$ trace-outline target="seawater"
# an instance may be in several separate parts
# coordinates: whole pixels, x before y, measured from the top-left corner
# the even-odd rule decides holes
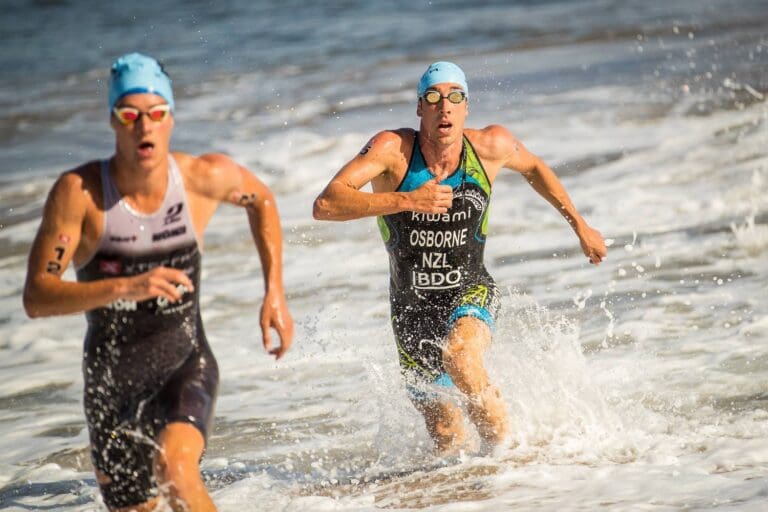
[[[20,308],[26,257],[49,188],[59,173],[89,159],[108,157],[114,145],[105,106],[108,63],[123,52],[142,51],[162,58],[173,78],[178,105],[173,148],[188,152],[223,151],[250,168],[276,192],[283,223],[285,283],[297,328],[294,349],[278,364],[262,353],[258,329],[261,271],[242,211],[222,205],[206,234],[201,299],[206,329],[222,373],[216,420],[202,468],[220,510],[586,510],[763,510],[768,490],[768,347],[768,214],[767,3],[763,1],[589,2],[342,2],[317,5],[294,2],[159,2],[150,14],[107,3],[95,6],[82,2],[10,2],[0,22],[5,50],[0,65],[0,509],[86,511],[103,509],[89,462],[81,396],[82,314],[29,321]],[[431,455],[424,425],[405,397],[388,320],[388,262],[374,220],[322,224],[311,219],[311,202],[331,176],[379,130],[416,125],[414,84],[430,61],[447,59],[459,63],[469,75],[471,127],[502,123],[555,169],[579,210],[611,243],[607,260],[597,268],[587,264],[567,223],[514,172],[501,173],[494,187],[485,262],[504,292],[503,307],[487,363],[508,404],[514,430],[509,445],[484,458],[468,453],[446,464]]]

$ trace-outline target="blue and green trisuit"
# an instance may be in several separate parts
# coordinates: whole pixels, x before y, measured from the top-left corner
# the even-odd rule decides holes
[[[378,224],[390,258],[390,297],[392,324],[399,353],[401,367],[409,382],[423,381],[448,386],[454,385],[443,367],[442,348],[446,336],[458,318],[470,316],[480,319],[492,328],[499,308],[499,291],[482,262],[487,230],[491,185],[486,173],[470,142],[465,136],[459,167],[440,183],[453,188],[453,204],[447,213],[427,214],[408,211],[378,217]],[[418,144],[418,133],[414,132],[413,150],[407,171],[397,190],[404,192],[415,190],[435,177],[427,167]],[[427,397],[416,386],[409,386],[415,399]]]

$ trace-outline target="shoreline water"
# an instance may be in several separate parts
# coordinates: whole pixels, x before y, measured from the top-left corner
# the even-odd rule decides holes
[[[129,42],[166,60],[179,95],[173,147],[184,152],[223,151],[249,166],[275,191],[283,219],[286,287],[297,326],[296,345],[280,364],[263,355],[257,335],[262,273],[241,211],[222,206],[206,234],[201,301],[206,330],[222,374],[216,421],[203,467],[220,510],[240,510],[244,502],[278,510],[608,510],[763,510],[766,491],[768,395],[768,307],[763,300],[768,283],[768,70],[767,5],[762,1],[690,1],[644,4],[617,1],[459,4],[447,1],[311,5],[236,1],[227,6],[159,1],[155,16],[131,15],[106,4],[90,8],[79,2],[15,3],[0,25],[9,47],[0,60],[0,322],[0,509],[101,510],[87,452],[81,397],[82,315],[28,320],[20,307],[26,257],[48,189],[58,174],[85,161],[110,156],[113,142],[103,102],[107,65]],[[453,465],[420,471],[435,464],[423,426],[404,395],[388,320],[388,262],[374,220],[322,224],[311,219],[311,202],[331,175],[381,129],[416,125],[414,82],[429,62],[439,58],[456,59],[468,73],[471,89],[469,127],[503,123],[557,170],[578,209],[613,242],[606,262],[595,269],[584,260],[569,226],[514,172],[500,176],[494,187],[485,263],[505,293],[498,331],[487,358],[492,377],[500,384],[514,421],[513,445],[487,458],[468,454]],[[363,480],[395,474],[377,483]]]

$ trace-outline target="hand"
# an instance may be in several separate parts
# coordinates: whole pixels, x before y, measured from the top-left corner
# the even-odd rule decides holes
[[[261,326],[263,338],[263,345],[266,351],[277,359],[279,359],[287,352],[291,345],[294,331],[293,321],[287,307],[283,293],[268,293],[261,308]],[[277,332],[280,338],[280,346],[272,349],[272,344],[270,328],[274,328]]]
[[[586,226],[577,232],[583,252],[589,259],[592,264],[598,265],[605,257],[607,253],[605,242],[600,232],[588,226]]]
[[[141,301],[157,297],[163,297],[167,299],[171,302],[176,302],[181,299],[184,293],[194,291],[194,286],[188,276],[181,270],[165,267],[158,267],[149,271],[126,279],[127,290],[125,291],[124,298]]]
[[[409,210],[421,213],[445,213],[452,206],[453,198],[453,192],[451,187],[447,185],[440,185],[436,178],[428,181],[420,187],[409,193],[409,197],[412,202],[412,206]]]

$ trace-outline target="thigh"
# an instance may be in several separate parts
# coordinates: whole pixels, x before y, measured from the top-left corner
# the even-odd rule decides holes
[[[468,282],[452,300],[449,323],[452,327],[460,318],[473,317],[487,324],[492,331],[500,308],[500,293],[494,281],[489,275],[485,275]]]
[[[203,338],[196,342],[196,348],[187,360],[174,374],[161,391],[156,398],[158,405],[163,411],[162,425],[177,422],[193,424],[200,432],[205,439],[212,423],[219,379],[217,363],[205,339]]]
[[[447,311],[408,302],[394,302],[392,308],[392,326],[398,351],[400,365],[404,375],[433,382],[443,372],[442,363],[442,352],[443,342],[447,333]]]

